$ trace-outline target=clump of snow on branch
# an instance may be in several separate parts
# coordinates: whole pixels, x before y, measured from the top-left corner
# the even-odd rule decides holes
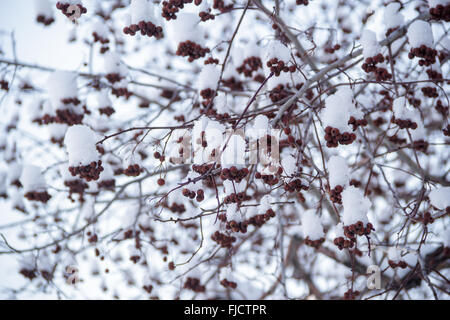
[[[373,57],[377,55],[381,52],[381,49],[378,43],[376,34],[372,31],[367,29],[362,32],[361,40],[360,40],[363,47],[363,55],[365,59],[368,58]]]
[[[335,94],[329,96],[325,101],[325,108],[322,112],[322,120],[325,126],[328,126],[339,129],[342,132],[348,132],[352,131],[352,127],[347,123],[352,115],[356,119],[363,119],[363,113],[357,109],[353,100],[353,91],[349,88],[339,88]]]
[[[450,206],[450,187],[438,187],[430,192],[428,196],[430,200],[430,203],[436,208],[441,210],[445,210],[446,208]]]
[[[369,199],[365,197],[362,190],[358,189],[353,186],[348,186],[342,193],[342,202],[344,209],[342,218],[344,225],[351,225],[356,223],[359,221],[363,222],[364,224],[368,223],[367,213],[371,205],[371,203]]]
[[[47,186],[46,181],[44,176],[41,172],[41,168],[37,166],[33,165],[25,165],[22,170],[20,178],[20,181],[24,189],[24,192],[37,191],[45,190]]]
[[[434,44],[433,33],[431,27],[429,23],[422,20],[416,20],[408,27],[407,35],[409,43],[412,48],[417,48],[424,45],[430,48],[434,48]]]
[[[99,154],[96,148],[96,144],[97,140],[96,135],[94,131],[88,127],[84,125],[75,125],[70,127],[67,131],[65,136],[64,143],[67,149],[69,156],[69,165],[74,166],[87,165],[91,163],[99,160]]]
[[[316,240],[320,239],[324,237],[323,226],[320,218],[317,214],[315,209],[307,210],[301,214],[301,222],[303,235],[306,239],[307,236],[311,240]]]
[[[329,180],[331,189],[333,189],[339,185],[343,187],[347,185],[349,181],[350,175],[349,170],[346,159],[342,157],[338,156],[333,156],[328,160],[327,164],[329,172]]]

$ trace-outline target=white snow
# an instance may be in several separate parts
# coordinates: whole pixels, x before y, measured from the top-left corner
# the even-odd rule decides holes
[[[352,129],[348,122],[351,116],[353,116],[357,119],[363,119],[363,113],[359,110],[356,109],[355,104],[353,100],[353,93],[351,89],[347,87],[340,87],[335,94],[329,96],[325,101],[325,108],[322,112],[322,120],[325,127],[330,126],[339,129],[341,133],[346,132],[351,132]]]
[[[346,159],[342,157],[338,156],[333,156],[328,160],[327,164],[329,172],[329,176],[330,188],[333,189],[338,185],[343,187],[347,186],[349,181],[350,175],[349,170]]]
[[[287,62],[291,59],[291,56],[289,48],[287,47],[279,41],[278,40],[274,40],[269,43],[265,49],[266,53],[265,56],[267,61],[273,58],[277,58],[277,59],[282,61]]]
[[[204,89],[211,89],[215,90],[217,86],[220,76],[220,69],[214,64],[210,64],[202,67],[202,69],[198,77],[198,88],[200,91]]]
[[[246,144],[244,139],[239,135],[235,134],[231,136],[226,147],[221,156],[221,162],[222,168],[228,168],[234,165],[238,166],[245,164],[245,150]],[[226,142],[228,138],[225,138],[224,141]]]
[[[262,138],[268,135],[270,126],[269,125],[269,119],[264,115],[258,115],[254,120],[254,124],[246,128],[246,136],[247,136],[252,139],[255,140]]]
[[[78,93],[77,86],[77,77],[76,73],[72,72],[64,71],[55,71],[49,76],[47,84],[48,90],[53,107],[58,108],[62,104],[61,100],[67,98],[73,98],[77,97]]]
[[[388,256],[389,260],[391,260],[395,262],[402,260],[401,257],[401,250],[395,247],[390,247],[388,250]]]
[[[133,24],[137,24],[142,21],[149,22],[154,21],[154,17],[152,9],[148,0],[131,0],[130,7],[131,23]]]
[[[407,119],[414,121],[416,120],[417,114],[415,110],[411,107],[405,97],[399,97],[393,101],[393,112],[396,119],[409,120]]]
[[[99,182],[103,181],[107,181],[114,180],[114,173],[110,164],[106,162],[103,162],[102,165],[104,169],[100,174],[99,180],[98,180]]]
[[[371,204],[370,200],[364,196],[363,191],[354,187],[355,186],[348,186],[342,193],[342,202],[344,209],[342,218],[344,225],[349,225],[362,221],[364,224],[368,224],[367,214]]]
[[[167,30],[172,43],[177,46],[180,42],[184,42],[189,40],[202,45],[203,41],[204,33],[203,26],[199,25],[200,19],[198,15],[193,13],[181,11],[177,14],[177,19],[171,21],[167,25]]]
[[[286,175],[291,176],[297,172],[297,160],[291,155],[286,155],[288,156],[283,156],[281,160],[281,165]]]
[[[46,18],[50,18],[53,17],[53,7],[49,0],[35,0],[34,2],[35,12],[37,16],[42,15],[46,17]]]
[[[450,0],[428,0],[428,4],[430,8],[434,8],[438,6],[438,5],[442,5],[444,6],[450,4]]]
[[[431,26],[429,23],[422,20],[415,20],[409,27],[407,33],[408,40],[412,48],[417,48],[424,45],[430,48],[434,47],[433,33],[432,32]]]
[[[115,52],[109,51],[104,54],[104,72],[107,74],[112,74],[117,73],[121,75],[122,76],[126,76],[128,72],[127,68],[123,65],[118,54]]]
[[[404,19],[403,15],[399,12],[401,6],[400,3],[394,2],[392,2],[386,6],[384,13],[384,22],[387,30],[388,29],[395,28],[400,26],[404,24]]]
[[[24,189],[25,193],[32,191],[41,191],[46,189],[46,183],[45,178],[41,172],[41,168],[37,166],[31,165],[24,165],[20,178],[20,181]]]
[[[63,138],[65,135],[66,131],[68,127],[66,124],[52,123],[48,125],[47,125],[50,136],[51,137],[58,140]]]
[[[107,26],[104,22],[105,21],[96,21],[93,25],[93,32],[96,32],[97,35],[105,39],[107,39],[109,34]]]
[[[311,240],[317,240],[323,238],[324,236],[323,228],[320,217],[316,214],[316,210],[315,209],[311,209],[306,211],[301,214],[301,222],[303,234],[306,239],[307,236]]]
[[[75,125],[68,128],[66,133],[64,141],[69,155],[69,165],[72,166],[88,165],[92,162],[95,162],[99,160],[99,154],[96,148],[96,144],[97,140],[95,132],[88,127],[84,125]]]
[[[430,203],[435,207],[441,210],[445,210],[447,208],[446,207],[450,206],[450,187],[438,187],[430,192],[428,196],[430,200]]]
[[[96,94],[97,102],[97,107],[101,108],[108,107],[112,107],[112,103],[107,91],[105,90],[103,90]]]
[[[378,43],[376,34],[372,31],[367,29],[363,31],[363,32],[360,40],[363,47],[363,53],[364,59],[378,55],[381,51],[381,49]]]

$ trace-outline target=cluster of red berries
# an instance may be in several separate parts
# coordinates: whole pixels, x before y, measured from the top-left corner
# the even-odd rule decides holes
[[[9,91],[9,85],[8,81],[2,79],[1,81],[0,79],[0,86],[1,90],[8,91]]]
[[[219,64],[219,59],[213,58],[214,57],[210,57],[204,61],[205,66],[206,65],[211,64]]]
[[[97,162],[94,161],[90,163],[91,164],[85,166],[69,167],[69,170],[73,177],[79,175],[80,178],[84,178],[87,181],[98,180],[100,175],[100,174],[104,169],[102,165],[102,161],[98,160]]]
[[[311,247],[316,248],[316,249],[320,247],[325,240],[325,238],[321,238],[316,240],[312,240],[308,238],[310,237],[306,237],[305,242],[305,244]]]
[[[73,14],[73,12],[70,12],[70,13],[67,11],[69,7],[71,4],[58,1],[56,4],[56,8],[62,12],[66,17],[70,18]],[[80,10],[80,14],[84,14],[87,13],[87,9],[80,4],[77,4]]]
[[[259,69],[262,68],[262,62],[260,58],[255,56],[250,57],[246,58],[240,66],[236,68],[236,71],[240,74],[244,74],[245,77],[252,77],[254,72],[255,72]]]
[[[398,136],[399,135],[395,134],[387,139],[389,140],[389,141],[395,144],[401,145],[407,142],[407,140],[403,138],[398,137]]]
[[[192,62],[197,59],[205,57],[206,54],[210,52],[210,48],[204,48],[200,45],[196,43],[189,40],[187,40],[187,41],[179,43],[176,53],[176,55],[184,57],[188,56],[188,62]]]
[[[274,75],[278,77],[281,73],[282,72],[290,72],[292,73],[296,71],[296,69],[295,65],[288,67],[285,62],[275,57],[266,62],[267,67],[269,67],[271,72],[275,74]]]
[[[342,198],[341,194],[344,188],[340,185],[338,185],[334,188],[330,190],[329,189],[330,196],[330,200],[334,203],[342,204]]]
[[[236,289],[237,287],[237,283],[232,281],[230,281],[225,278],[226,279],[221,280],[220,283],[223,287],[232,289]]]
[[[284,185],[284,190],[291,193],[294,192],[300,192],[301,190],[305,190],[305,191],[309,189],[308,186],[302,184],[301,179],[295,179]]]
[[[209,101],[214,97],[215,93],[214,89],[208,88],[200,91],[200,95],[204,100],[208,101],[207,103],[209,104]]]
[[[214,20],[215,19],[215,15],[211,14],[210,12],[202,11],[200,13],[199,11],[199,16],[203,22],[210,20]]]
[[[426,97],[435,98],[439,97],[439,93],[438,95],[437,90],[435,87],[425,87],[421,88],[421,90]]]
[[[274,186],[274,185],[278,184],[279,180],[275,175],[270,175],[262,174],[258,172],[256,172],[255,175],[255,179],[262,179],[264,183],[270,186]]]
[[[100,114],[104,114],[109,117],[110,116],[114,113],[115,113],[115,109],[109,106],[107,107],[105,107],[99,108],[99,112]]]
[[[430,68],[426,70],[427,76],[428,74],[429,79],[434,80],[442,80],[442,74],[437,71]]]
[[[191,3],[194,1],[192,0],[170,0],[166,1],[163,1],[162,16],[163,17],[168,21],[173,20],[177,18],[176,13],[181,9],[183,9],[185,4]],[[203,0],[195,0],[194,2],[196,6],[200,5],[202,1]]]
[[[144,170],[145,169],[141,168],[139,164],[130,164],[123,172],[125,175],[135,177],[139,176]]]
[[[398,267],[402,268],[400,269],[405,269],[407,267],[407,263],[404,261],[394,262],[394,261],[389,259],[388,262],[389,266],[394,269]]]
[[[45,15],[38,15],[36,19],[37,22],[42,24],[46,26],[50,25],[56,20],[52,17],[47,18]]]
[[[48,201],[51,197],[48,193],[47,191],[29,191],[23,196],[26,198],[30,201],[36,201],[44,203],[47,203]]]
[[[72,97],[74,98],[65,98],[61,99],[61,102],[65,105],[72,104],[76,106],[80,104],[82,102],[76,97]]]
[[[201,165],[193,165],[192,167],[193,171],[194,171],[202,175],[203,175],[209,172],[213,169],[214,165],[215,164],[203,164]]]
[[[370,234],[372,230],[375,230],[370,222],[369,222],[365,227],[363,221],[359,221],[349,226],[344,226],[344,233],[347,238],[355,240],[357,235],[361,236],[366,235],[366,236]]]
[[[243,91],[244,89],[244,83],[238,79],[235,78],[235,77],[231,77],[227,79],[221,79],[222,84],[226,87],[233,91]]]
[[[380,67],[376,69],[374,73],[375,73],[376,82],[377,81],[387,81],[392,78],[392,76],[388,71],[386,68],[380,68]]]
[[[351,289],[350,289],[344,293],[344,300],[355,300],[355,299],[359,294],[360,296],[360,292],[358,290],[354,291]]]
[[[380,52],[379,54],[373,57],[369,57],[365,59],[365,61],[362,66],[362,69],[367,73],[373,72],[377,69],[376,64],[381,63],[383,63],[385,59],[383,55]]]
[[[201,189],[197,190],[197,192],[189,190],[188,188],[184,188],[182,191],[183,196],[193,199],[195,198],[197,202],[202,202],[204,199],[204,190]]]
[[[327,141],[326,145],[330,148],[337,147],[338,145],[339,144],[344,145],[348,145],[352,143],[356,139],[356,135],[353,133],[345,132],[341,134],[339,130],[340,129],[329,127],[331,126],[327,126],[325,129],[325,140]]]
[[[205,286],[201,285],[200,283],[200,279],[196,278],[188,277],[185,283],[184,282],[184,287],[185,289],[189,289],[193,291],[198,293],[203,292],[205,292],[206,289]]]
[[[363,63],[362,68],[366,73],[374,73],[377,81],[386,81],[392,78],[392,76],[388,71],[386,68],[378,67],[375,64],[384,62],[384,57],[381,53],[374,57],[368,57],[365,61],[365,63]]]
[[[401,129],[410,129],[415,130],[417,127],[417,123],[408,119],[396,119],[394,115],[391,120],[391,122],[397,124],[400,128]]]
[[[429,144],[428,142],[422,139],[414,141],[413,140],[412,147],[412,148],[416,150],[421,152],[426,153],[428,148]]]
[[[166,206],[171,212],[181,214],[185,212],[186,210],[184,204],[179,204],[174,202],[170,207],[168,206]]]
[[[211,239],[217,243],[223,248],[231,248],[233,243],[236,241],[236,237],[232,236],[229,236],[218,231],[216,231],[211,237]]]
[[[429,66],[435,63],[436,61],[436,57],[438,53],[437,50],[428,47],[424,45],[419,46],[421,47],[411,49],[408,55],[409,59],[413,59],[414,57],[423,58],[419,60],[419,65],[422,66]]]
[[[29,268],[21,268],[19,271],[20,274],[26,278],[30,280],[32,280],[37,277],[37,272],[36,268],[31,269]]]
[[[113,84],[117,82],[119,82],[124,78],[118,73],[108,73],[110,74],[106,74],[105,77],[109,83]]]
[[[360,126],[366,126],[368,123],[366,119],[355,119],[355,117],[351,116],[348,122],[348,124],[352,126],[352,130],[355,131]]]
[[[129,91],[126,87],[122,88],[112,88],[111,93],[117,97],[119,97],[124,96],[127,100],[133,93]]]
[[[239,222],[233,220],[228,222],[225,214],[218,215],[218,219],[223,222],[226,222],[226,229],[231,231],[236,232],[246,233],[249,225],[259,228],[262,226],[272,218],[276,216],[275,212],[271,209],[269,209],[263,214],[259,214],[252,217],[244,221]]]
[[[449,22],[450,20],[450,4],[445,5],[439,4],[434,8],[430,8],[429,12],[433,20],[444,20],[445,22]]]
[[[231,11],[233,8],[233,4],[225,5],[224,0],[214,0],[213,4],[213,8],[218,10],[222,13],[225,13]],[[201,1],[200,2],[201,4]]]
[[[299,5],[303,5],[307,6],[309,3],[309,1],[307,0],[296,0],[296,4]]]
[[[81,124],[82,121],[84,116],[83,114],[78,114],[68,109],[57,109],[56,112],[56,116],[52,116],[48,114],[45,114],[40,120],[36,119],[39,124],[43,124],[56,123],[66,124],[70,126],[72,125]]]
[[[104,180],[100,182],[97,183],[98,188],[106,190],[113,191],[115,190],[115,180],[113,179],[109,180]]]
[[[141,21],[137,24],[131,24],[131,25],[124,28],[123,31],[126,34],[133,36],[139,31],[141,32],[141,35],[150,37],[154,36],[157,40],[163,38],[163,30],[161,26],[157,26],[150,22]]]
[[[229,168],[224,168],[220,173],[220,178],[223,180],[229,180],[234,181],[237,183],[239,183],[248,175],[249,171],[247,168],[237,169],[237,166],[233,166],[228,169]]]
[[[239,204],[245,201],[248,201],[252,198],[244,193],[246,192],[240,192],[238,193],[232,193],[231,195],[227,195],[224,199],[224,203],[226,204],[237,203]]]
[[[83,202],[84,200],[83,196],[84,192],[88,187],[88,185],[83,181],[79,179],[75,179],[75,180],[64,181],[64,185],[69,188],[69,192],[68,199],[70,199],[73,203],[74,201],[72,195],[75,193],[79,194],[80,200],[80,202]]]
[[[329,54],[335,54],[333,53],[341,48],[342,47],[338,44],[335,44],[333,47],[329,46],[324,49],[325,52]]]
[[[269,92],[269,97],[273,103],[275,103],[284,99],[293,94],[289,91],[288,88],[283,85],[284,84],[279,84]]]
[[[341,236],[334,239],[334,244],[340,249],[338,250],[348,249],[353,247],[355,242],[353,239],[345,239],[345,238]]]

